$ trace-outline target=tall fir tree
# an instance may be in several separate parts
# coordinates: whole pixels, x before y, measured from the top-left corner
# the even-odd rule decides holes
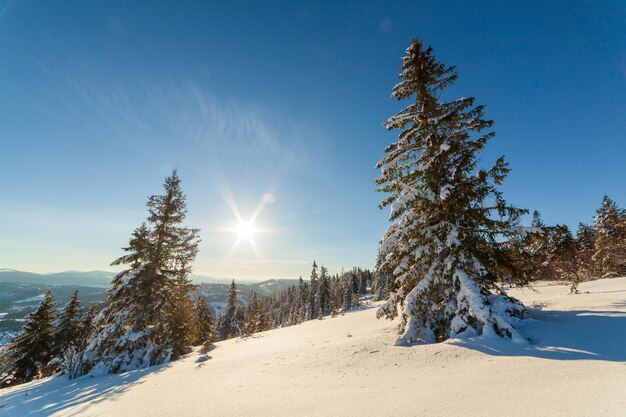
[[[164,180],[164,194],[150,196],[147,203],[148,213],[147,221],[134,231],[128,246],[124,249],[128,254],[114,261],[112,265],[129,265],[129,268],[115,276],[107,293],[106,305],[98,317],[96,330],[82,356],[80,369],[77,375],[93,371],[98,373],[117,372],[163,363],[174,359],[189,350],[188,344],[191,338],[187,333],[192,327],[186,323],[182,331],[180,327],[191,316],[188,290],[191,286],[188,279],[192,264],[198,252],[198,229],[182,226],[186,216],[186,197],[182,191],[176,170]]]
[[[48,290],[36,311],[27,316],[26,321],[20,333],[10,343],[6,351],[6,368],[1,370],[2,381],[0,385],[5,386],[28,381],[34,378],[48,376],[54,371],[54,367],[49,367],[49,362],[53,359],[55,352],[55,343],[54,330],[55,310],[54,297]]]
[[[502,156],[489,170],[477,168],[478,156],[494,132],[486,132],[494,123],[483,118],[484,106],[475,106],[473,97],[444,102],[439,99],[445,88],[451,86],[457,78],[455,67],[448,67],[434,57],[431,49],[414,38],[402,59],[400,82],[393,88],[392,97],[398,100],[410,99],[415,100],[384,124],[388,130],[400,130],[397,140],[387,146],[385,157],[376,165],[382,172],[377,181],[380,191],[387,194],[380,207],[391,206],[390,220],[392,224],[383,235],[379,248],[378,263],[381,272],[393,278],[393,291],[387,301],[378,311],[378,317],[395,318],[400,310],[401,319],[399,345],[418,341],[437,342],[452,337],[481,334],[492,334],[523,341],[512,324],[523,312],[522,306],[499,291],[498,282],[506,279],[510,282],[518,276],[513,263],[507,257],[500,241],[507,238],[517,226],[519,217],[526,211],[507,205],[498,189],[509,170]]]

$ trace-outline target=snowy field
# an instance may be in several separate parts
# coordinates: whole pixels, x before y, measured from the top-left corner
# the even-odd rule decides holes
[[[198,353],[169,365],[119,375],[68,381],[63,378],[52,378],[0,391],[0,416],[151,416],[428,416],[565,416],[569,417],[626,416],[626,277],[581,284],[581,295],[569,295],[566,286],[540,285],[533,290],[514,290],[510,292],[529,306],[531,318],[519,331],[533,343],[522,345],[482,338],[408,347],[394,347],[395,323],[375,319],[375,308],[353,312],[340,317],[262,333],[246,339],[236,339],[218,343],[211,360],[198,364]]]

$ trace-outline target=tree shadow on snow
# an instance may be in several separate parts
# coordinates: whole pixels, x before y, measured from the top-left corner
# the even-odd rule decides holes
[[[17,387],[5,395],[0,390],[0,416],[37,416],[41,417],[60,412],[65,416],[73,416],[83,411],[87,408],[106,399],[122,393],[134,385],[143,383],[142,377],[165,369],[168,364],[116,374],[94,377],[88,376],[72,380],[68,380],[66,376],[60,376]]]
[[[622,362],[626,361],[626,314],[625,310],[607,311],[577,310],[569,311],[555,311],[532,308],[527,310],[530,319],[518,327],[519,333],[529,339],[529,344],[518,344],[498,338],[493,339],[480,337],[463,340],[450,340],[451,344],[477,350],[493,356],[525,356],[556,360],[598,360]],[[620,304],[614,307],[623,307],[626,303]]]

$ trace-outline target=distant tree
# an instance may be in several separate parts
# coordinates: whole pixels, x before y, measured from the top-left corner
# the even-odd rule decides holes
[[[87,345],[90,339],[96,328],[97,304],[95,303],[91,303],[86,314],[82,317],[81,321],[81,325],[80,350],[82,351]]]
[[[181,226],[186,216],[186,198],[181,189],[179,176],[174,170],[163,184],[164,194],[150,196],[147,203],[148,213],[147,221],[134,231],[128,247],[124,248],[128,254],[114,261],[112,265],[125,264],[131,266],[115,277],[107,293],[106,306],[99,316],[96,330],[81,357],[81,365],[77,375],[95,370],[99,372],[118,372],[162,363],[176,358],[189,350],[188,344],[191,338],[187,333],[192,327],[188,325],[191,314],[188,291],[190,287],[188,277],[191,272],[191,266],[198,252],[198,229]]]
[[[266,309],[265,301],[259,301],[258,305],[257,314],[257,332],[262,332],[267,331],[271,329],[270,317]]]
[[[320,307],[320,295],[319,293],[318,282],[317,265],[315,261],[313,263],[310,279],[309,293],[310,307],[311,314],[309,319],[317,318],[319,313]]]
[[[258,331],[258,318],[259,302],[257,294],[253,290],[247,300],[244,312],[245,313],[244,324],[241,333],[244,335],[250,335]]]
[[[353,296],[351,278],[349,275],[344,275],[342,278],[342,286],[341,284],[342,292],[342,313],[352,308],[353,304]]]
[[[55,350],[54,355],[60,358],[71,349],[75,351],[79,346],[82,334],[82,322],[81,307],[78,296],[78,290],[75,290],[69,301],[60,314],[57,323],[54,333],[54,340]]]
[[[80,351],[85,347],[83,327],[83,319],[81,311],[81,307],[78,296],[78,290],[75,291],[69,301],[60,314],[54,332],[54,358],[51,364],[62,371],[67,373],[71,376],[75,371],[79,357]]]
[[[10,343],[6,351],[6,361],[3,361],[5,368],[0,371],[1,385],[5,386],[29,381],[33,379],[50,375],[55,369],[47,364],[53,359],[55,347],[54,327],[55,313],[54,297],[48,290],[36,311],[26,317],[26,321],[20,333]]]
[[[595,241],[595,233],[592,227],[583,223],[579,223],[575,238],[576,250],[577,254],[576,259],[576,272],[580,281],[588,280],[596,276],[596,269],[592,258],[594,253]]]
[[[330,313],[330,296],[329,279],[328,272],[326,267],[322,266],[320,270],[319,284],[318,291],[318,300],[319,310],[318,317],[321,318],[325,315]]]
[[[194,310],[194,322],[197,329],[196,333],[197,335],[196,345],[206,345],[207,347],[212,344],[215,338],[215,321],[212,308],[208,305],[204,296],[199,296],[196,302]]]
[[[297,292],[299,301],[298,303],[299,307],[298,316],[298,324],[310,318],[310,305],[308,293],[309,292],[308,287],[304,281],[301,276],[299,279],[298,288]]]
[[[439,101],[444,89],[452,85],[458,77],[454,67],[447,67],[433,56],[431,49],[414,38],[402,59],[401,81],[393,88],[392,97],[399,100],[412,99],[411,103],[385,123],[386,128],[400,130],[397,140],[387,146],[385,157],[376,165],[382,172],[377,181],[380,191],[387,194],[380,207],[391,206],[390,220],[392,224],[383,235],[378,252],[378,268],[393,281],[393,290],[388,300],[378,311],[378,317],[394,318],[401,311],[400,344],[418,341],[435,342],[462,335],[491,334],[522,340],[513,326],[515,318],[522,315],[523,307],[499,290],[498,283],[506,279],[512,283],[523,278],[518,275],[514,264],[506,255],[502,242],[513,233],[524,211],[507,205],[498,188],[510,170],[502,157],[497,160],[494,166],[486,170],[477,167],[479,154],[495,133],[486,132],[494,123],[483,118],[484,106],[474,106],[474,98],[462,98],[447,102]]]
[[[533,277],[534,280],[542,280],[549,279],[548,263],[548,255],[549,249],[547,244],[553,229],[552,227],[547,227],[542,220],[539,212],[535,210],[533,213],[533,219],[531,225],[531,233],[525,233],[521,235],[522,243],[518,253],[521,259],[521,264],[519,267],[527,274]],[[512,239],[516,239],[515,235]]]
[[[603,276],[614,276],[626,274],[626,215],[623,209],[619,208],[615,202],[605,195],[602,205],[597,211],[594,227],[595,237],[595,252],[592,258],[595,263],[597,271]]]
[[[572,235],[569,229],[566,225],[558,225],[553,228],[553,231],[550,236],[548,259],[547,261],[550,268],[550,275],[556,279],[564,280],[570,283],[570,292],[579,294],[578,285],[580,282],[577,272],[576,251],[576,244]]]
[[[269,330],[269,317],[265,309],[264,303],[258,298],[257,294],[253,291],[248,298],[244,311],[244,324],[242,328],[242,334],[249,335],[259,332]],[[290,312],[295,309],[290,308]],[[290,324],[292,324],[290,318]]]
[[[216,340],[224,340],[241,335],[241,313],[237,305],[237,289],[234,279],[230,286],[227,304],[221,311],[221,312],[216,333]]]

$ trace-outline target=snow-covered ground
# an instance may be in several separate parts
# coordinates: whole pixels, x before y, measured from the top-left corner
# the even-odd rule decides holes
[[[544,285],[510,292],[530,307],[531,320],[521,328],[521,333],[532,340],[532,344],[522,345],[482,338],[408,347],[395,347],[394,323],[375,319],[375,309],[353,312],[340,317],[262,333],[246,339],[235,339],[219,343],[208,362],[196,363],[198,353],[166,366],[117,375],[68,381],[63,378],[54,378],[0,391],[0,416],[241,416],[493,416],[542,416],[593,417],[626,416],[626,277],[581,284],[581,295],[569,295],[565,286]]]

